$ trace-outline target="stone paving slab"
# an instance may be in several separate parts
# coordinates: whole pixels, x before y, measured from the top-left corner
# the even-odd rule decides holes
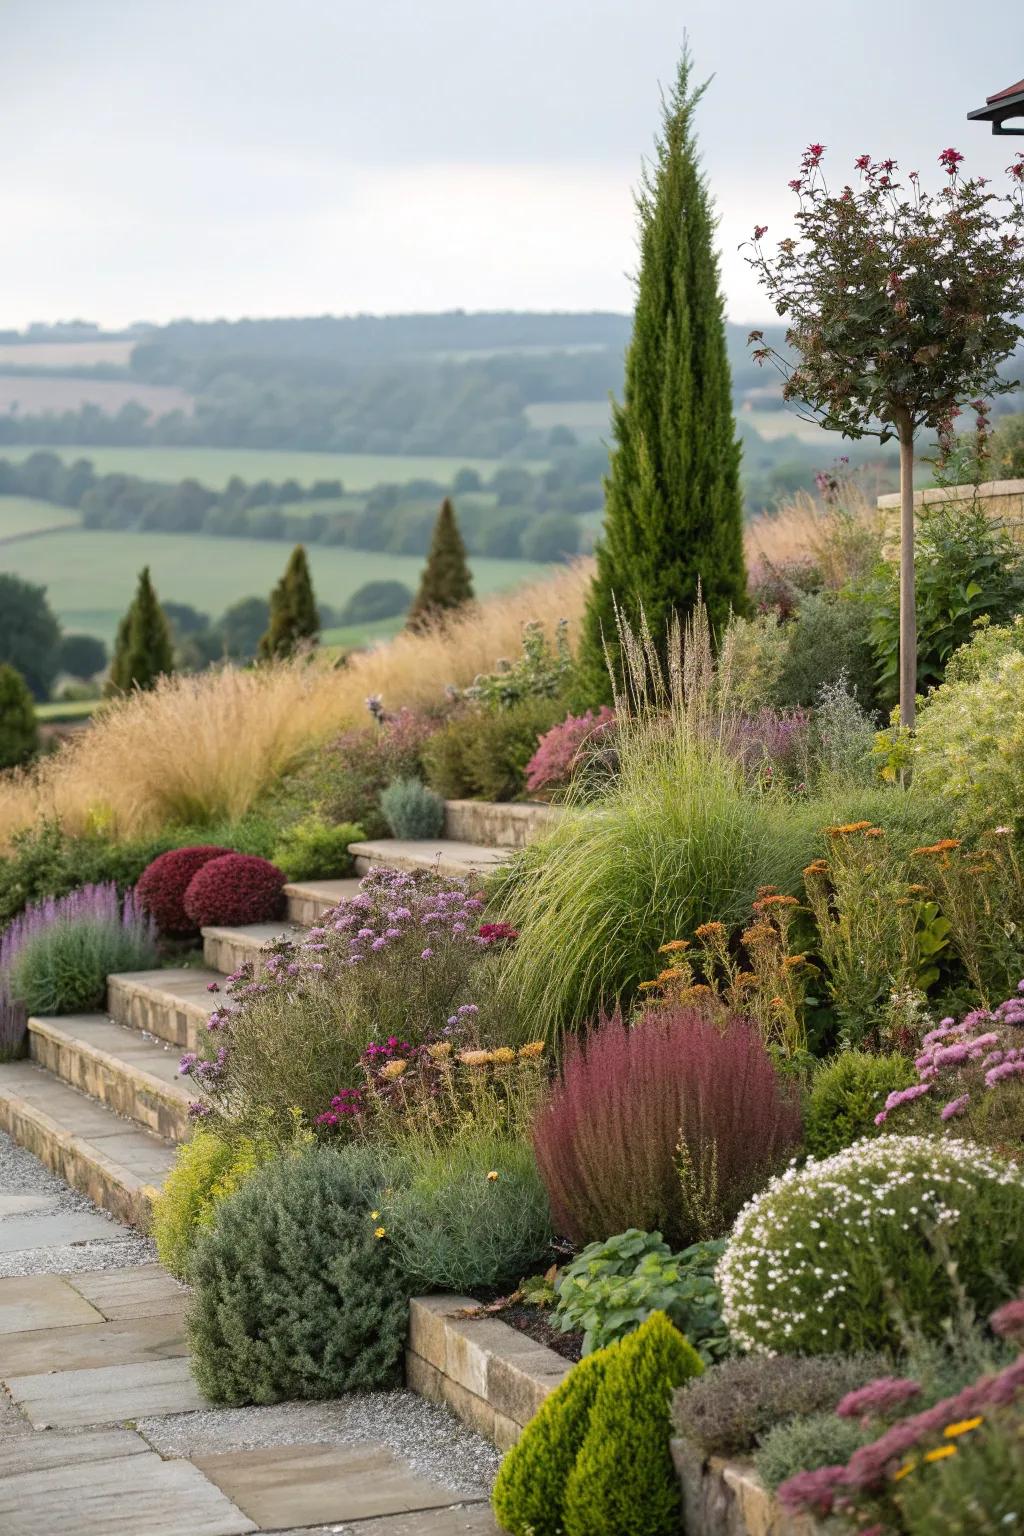
[[[35,1425],[68,1427],[119,1423],[149,1415],[184,1412],[209,1406],[193,1381],[189,1360],[183,1357],[131,1364],[33,1374],[5,1379],[9,1395]]]
[[[184,1356],[189,1352],[183,1324],[185,1297],[177,1312],[111,1322],[102,1320],[84,1326],[23,1332],[6,1336],[0,1351],[0,1367],[5,1377],[19,1377],[46,1372],[75,1370],[114,1365],[128,1365]]]
[[[27,1195],[0,1195],[0,1220],[15,1215],[21,1215],[31,1212],[39,1212],[50,1211],[60,1206],[60,1198],[56,1196],[25,1194]]]
[[[194,1457],[194,1464],[260,1526],[306,1525],[447,1507],[460,1499],[458,1492],[416,1475],[384,1446],[366,1445],[352,1448],[318,1445],[299,1445]]]
[[[187,1461],[164,1461],[151,1451],[135,1455],[119,1456],[19,1474],[0,1481],[0,1530],[7,1536],[53,1536],[57,1532],[69,1532],[76,1536],[186,1536],[241,1536],[256,1529],[253,1523]]]
[[[0,1278],[0,1335],[46,1329],[56,1329],[101,1321],[104,1315],[60,1277],[51,1275]]]
[[[131,1269],[109,1270],[79,1274],[69,1277],[69,1284],[108,1320],[145,1317],[179,1312],[183,1301],[187,1301],[188,1293],[158,1264],[150,1264]]]
[[[94,1241],[108,1241],[118,1233],[117,1226],[101,1215],[86,1211],[33,1212],[9,1217],[0,1223],[0,1253],[18,1252],[37,1247],[52,1247]]]
[[[465,1504],[442,1509],[404,1514],[332,1526],[331,1530],[341,1536],[502,1536],[488,1503],[482,1502],[477,1504]]]
[[[23,1474],[146,1453],[150,1449],[141,1435],[122,1429],[103,1429],[66,1435],[55,1431],[35,1432],[0,1446],[0,1487],[7,1478]]]

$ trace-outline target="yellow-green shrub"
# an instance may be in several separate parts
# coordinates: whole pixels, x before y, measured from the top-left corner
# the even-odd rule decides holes
[[[161,1262],[180,1279],[188,1279],[191,1259],[198,1236],[212,1225],[216,1204],[234,1191],[260,1166],[274,1156],[277,1149],[268,1139],[245,1136],[232,1143],[214,1132],[198,1128],[190,1141],[178,1148],[174,1165],[154,1206],[152,1230]]]

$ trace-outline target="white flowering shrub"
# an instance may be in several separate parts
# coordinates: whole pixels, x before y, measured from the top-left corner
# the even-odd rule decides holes
[[[1024,1178],[1017,1166],[970,1142],[929,1136],[887,1136],[859,1141],[830,1158],[790,1167],[740,1212],[717,1272],[725,1320],[734,1343],[747,1352],[816,1354],[883,1347],[899,1342],[901,1322],[929,1336],[939,1336],[964,1293],[982,1317],[1019,1290],[1024,1280]]]

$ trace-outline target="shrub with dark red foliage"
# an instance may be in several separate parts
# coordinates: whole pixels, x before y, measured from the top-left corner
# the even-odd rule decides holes
[[[269,921],[280,915],[283,909],[285,875],[274,865],[261,857],[230,853],[203,864],[194,876],[185,894],[184,907],[195,927],[247,924]]]
[[[136,893],[144,909],[155,921],[160,934],[169,937],[187,937],[195,933],[196,926],[187,914],[184,904],[185,895],[194,876],[207,863],[231,853],[229,849],[215,845],[196,845],[171,850],[160,855],[147,866],[137,882]]]
[[[558,1229],[577,1243],[603,1240],[630,1227],[661,1232],[678,1247],[725,1232],[742,1204],[800,1143],[801,1117],[797,1096],[778,1075],[756,1027],[737,1017],[721,1027],[693,1008],[651,1009],[628,1027],[619,1014],[602,1020],[586,1041],[571,1044],[559,1079],[534,1125],[534,1145]]]

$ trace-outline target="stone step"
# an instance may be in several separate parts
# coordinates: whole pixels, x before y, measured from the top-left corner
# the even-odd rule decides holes
[[[197,1037],[206,1032],[206,1021],[220,999],[209,991],[210,984],[222,984],[223,976],[217,971],[197,967],[193,968],[172,968],[109,975],[107,986],[107,1011],[117,1023],[151,1034],[181,1050],[195,1049]]]
[[[408,871],[427,870],[445,877],[456,878],[485,874],[504,863],[511,855],[511,849],[443,839],[429,840],[379,839],[350,845],[357,869],[362,875],[375,866],[388,866]]]
[[[22,1061],[0,1065],[0,1128],[70,1185],[119,1218],[146,1231],[153,1197],[168,1172],[174,1156],[172,1145],[56,1078],[32,1062]]]
[[[549,830],[562,812],[562,806],[537,802],[515,803],[494,803],[466,800],[450,800],[445,802],[444,836],[449,840],[468,842],[477,845],[519,849]]]
[[[56,1017],[31,1017],[28,1022],[30,1057],[60,1080],[100,1101],[118,1113],[169,1141],[185,1140],[189,1132],[188,1104],[195,1095],[178,1073],[179,1052],[101,1014],[87,1014]]]
[[[210,969],[223,975],[231,975],[247,962],[257,962],[261,953],[269,944],[282,937],[295,938],[302,930],[287,922],[277,922],[230,927],[211,926],[202,928],[204,961]]]
[[[359,888],[359,879],[312,880],[288,884],[284,887],[287,900],[287,916],[290,923],[301,926],[312,926],[317,923],[325,911],[356,894]]]

